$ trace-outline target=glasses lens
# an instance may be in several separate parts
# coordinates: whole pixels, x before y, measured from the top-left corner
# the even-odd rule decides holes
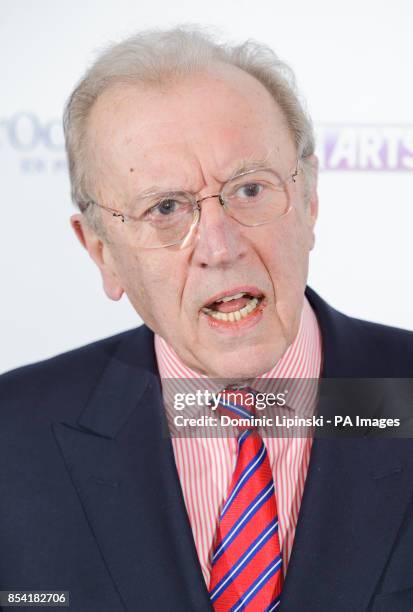
[[[265,224],[285,214],[289,206],[289,194],[285,182],[281,181],[277,174],[271,171],[257,171],[231,180],[224,187],[222,194],[227,209],[231,216],[243,224],[250,226]]]
[[[176,244],[185,238],[191,227],[194,217],[194,209],[192,201],[188,194],[180,193],[170,193],[155,197],[146,198],[142,204],[142,209],[132,215],[137,221],[134,222],[136,237],[136,244],[141,247],[154,248]]]

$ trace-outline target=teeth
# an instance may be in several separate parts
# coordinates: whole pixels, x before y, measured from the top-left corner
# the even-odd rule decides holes
[[[227,296],[219,299],[220,300],[215,300],[218,302],[227,302],[233,300],[238,299],[244,296],[246,294],[243,292],[231,296]]]
[[[214,318],[218,320],[227,321],[232,322],[239,321],[249,315],[257,306],[260,301],[256,298],[252,298],[246,306],[239,310],[227,313],[212,310],[206,307],[202,309],[205,313]]]

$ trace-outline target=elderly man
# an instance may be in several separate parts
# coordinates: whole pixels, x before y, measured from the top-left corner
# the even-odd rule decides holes
[[[65,131],[73,198],[81,211],[72,217],[73,230],[100,270],[105,293],[115,301],[125,293],[145,324],[139,328],[2,376],[0,585],[3,590],[70,591],[70,608],[77,612],[231,610],[313,612],[413,610],[412,446],[410,440],[374,439],[323,439],[310,436],[262,437],[252,423],[255,411],[247,409],[247,397],[262,380],[401,377],[412,376],[412,333],[347,318],[330,307],[305,285],[317,214],[317,168],[311,124],[299,102],[289,70],[268,48],[250,43],[235,47],[219,45],[199,31],[179,30],[141,33],[107,49],[89,70],[71,95],[65,111]],[[252,419],[233,436],[166,436],[165,396],[168,379],[225,380],[218,405]],[[235,404],[225,396],[236,385],[240,398]]]

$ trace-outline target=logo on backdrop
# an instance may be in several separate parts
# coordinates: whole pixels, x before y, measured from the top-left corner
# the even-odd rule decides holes
[[[316,126],[317,144],[317,152],[320,163],[320,169],[327,171],[370,171],[387,172],[396,171],[401,172],[413,170],[413,126],[369,125],[326,125],[320,124]]]
[[[317,152],[320,162],[320,169],[324,171],[403,172],[413,170],[413,125],[399,125],[316,124]],[[67,172],[62,124],[60,119],[43,117],[31,111],[19,111],[10,117],[0,118],[0,155],[3,159],[7,156],[17,170],[24,174],[38,174]]]
[[[31,111],[20,111],[9,117],[0,118],[0,159],[4,160],[7,156],[9,162],[19,171],[24,174],[67,173],[67,166],[65,156],[63,130],[61,120],[53,118],[44,118]]]

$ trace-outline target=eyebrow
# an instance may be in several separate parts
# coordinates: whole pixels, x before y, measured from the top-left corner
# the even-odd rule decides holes
[[[269,165],[269,159],[271,156],[271,151],[264,157],[256,158],[252,156],[241,160],[234,168],[227,178],[219,182],[222,184],[239,176],[246,172],[257,170],[267,169]],[[151,196],[159,196],[171,193],[177,193],[182,192],[193,193],[179,187],[162,188],[158,185],[153,185],[149,187],[133,196],[133,197],[127,206],[132,206],[143,198]]]
[[[246,159],[241,161],[239,165],[235,167],[235,168],[227,180],[230,180],[246,172],[253,170],[257,170],[268,169],[269,163],[270,153],[266,157],[262,158],[252,158]]]

